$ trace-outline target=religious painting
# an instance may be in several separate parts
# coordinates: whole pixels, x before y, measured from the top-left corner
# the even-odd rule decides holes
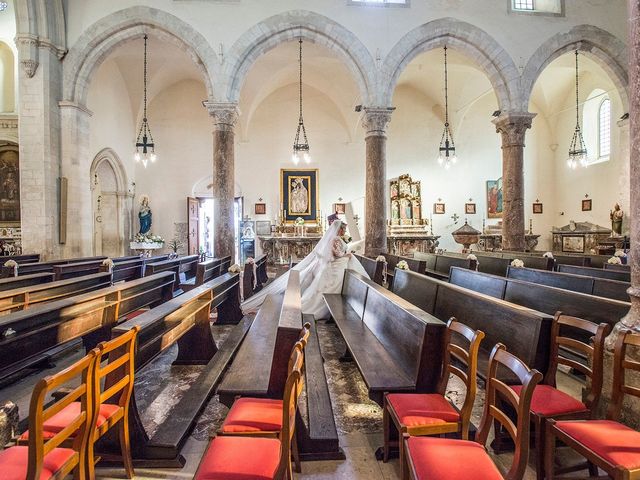
[[[543,212],[543,204],[539,202],[535,202],[534,204],[533,202],[533,214],[542,214]]]
[[[281,202],[283,210],[282,215],[286,223],[293,223],[299,218],[303,219],[305,223],[316,223],[318,220],[319,196],[318,187],[318,169],[281,169],[280,185],[281,195]]]
[[[503,187],[502,176],[498,180],[486,180],[487,202],[487,218],[502,218],[503,206]]]
[[[411,196],[411,179],[409,175],[404,175],[400,177],[399,178],[399,192],[401,196]]]
[[[248,238],[246,239],[254,238],[255,236],[255,222],[246,220],[241,222],[240,221],[240,226],[241,234],[242,238]]]
[[[0,222],[20,222],[20,197],[19,174],[19,164],[17,147],[11,146],[0,147]]]
[[[421,193],[421,191],[420,182],[418,181],[411,183],[411,196],[414,197],[420,197]]]
[[[562,251],[569,253],[584,253],[584,236],[562,236]]]
[[[435,214],[445,214],[445,204],[443,203],[434,203],[434,207],[433,212]]]
[[[346,204],[344,203],[334,203],[333,206],[333,212],[337,214],[345,214],[346,210]]]
[[[254,213],[257,215],[262,215],[266,214],[266,204],[264,203],[255,203],[254,206]]]
[[[582,211],[591,211],[592,209],[592,199],[583,199],[582,202]]]
[[[393,200],[391,206],[391,215],[392,223],[395,225],[399,224],[400,216],[400,205],[398,200]]]
[[[465,203],[465,214],[476,214],[476,204],[474,203]]]
[[[267,220],[268,221],[256,221],[255,226],[255,232],[257,236],[269,236],[271,233],[271,222]]]
[[[396,199],[399,195],[399,187],[398,182],[394,180],[390,182],[390,198],[392,199]]]
[[[413,218],[414,224],[420,224],[418,223],[421,219],[421,206],[420,201],[416,199],[416,200],[413,201]]]
[[[406,198],[402,198],[400,201],[400,218],[403,220],[411,219],[412,217],[412,204],[410,200]]]

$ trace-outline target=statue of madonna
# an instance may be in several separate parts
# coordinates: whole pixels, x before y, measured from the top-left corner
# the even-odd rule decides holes
[[[140,198],[140,208],[138,216],[139,216],[140,228],[139,233],[144,235],[150,232],[152,224],[152,214],[151,210],[149,206],[149,197],[146,195],[142,195]]]

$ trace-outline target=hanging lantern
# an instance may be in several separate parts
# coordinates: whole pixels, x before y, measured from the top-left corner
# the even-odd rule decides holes
[[[147,42],[148,38],[146,34],[144,36],[144,51],[143,74],[144,97],[143,102],[143,119],[136,140],[136,150],[134,156],[136,163],[141,163],[146,168],[149,162],[153,163],[157,160],[157,156],[155,153],[155,147],[147,116]]]

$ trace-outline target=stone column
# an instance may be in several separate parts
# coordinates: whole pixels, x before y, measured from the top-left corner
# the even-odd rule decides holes
[[[206,107],[213,120],[214,127],[213,134],[213,181],[214,217],[213,221],[214,243],[214,253],[216,257],[231,255],[233,263],[235,256],[234,207],[234,189],[235,185],[234,164],[234,131],[239,113],[236,103],[225,103],[205,102]]]
[[[395,108],[387,107],[365,107],[362,123],[366,133],[365,137],[366,147],[365,233],[365,255],[376,256],[387,251],[387,232],[386,177],[386,129],[391,119],[391,115]]]
[[[523,168],[525,139],[526,130],[530,128],[535,115],[527,112],[506,113],[492,121],[496,126],[496,131],[501,134],[502,141],[503,171],[503,205],[502,228],[502,246],[503,250],[524,251],[526,246],[525,237],[524,190],[524,172]]]

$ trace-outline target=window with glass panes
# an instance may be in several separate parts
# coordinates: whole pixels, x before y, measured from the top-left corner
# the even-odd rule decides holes
[[[609,98],[605,98],[600,105],[598,117],[598,157],[600,158],[609,157],[611,150],[611,102]]]
[[[534,0],[513,0],[513,9],[518,10],[534,10]]]

